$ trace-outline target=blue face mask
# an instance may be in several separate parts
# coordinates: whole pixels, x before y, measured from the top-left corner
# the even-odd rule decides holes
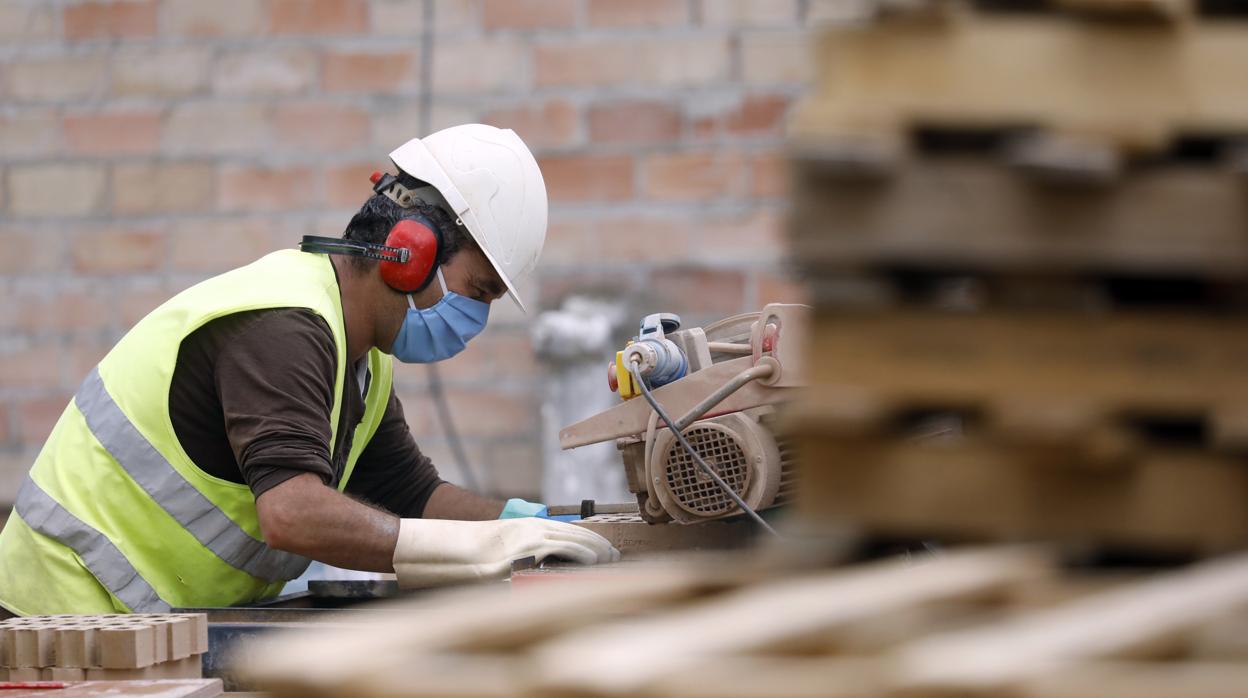
[[[434,305],[426,309],[416,309],[412,296],[408,294],[409,309],[392,347],[392,355],[405,363],[430,363],[448,359],[463,350],[467,342],[483,330],[488,318],[489,304],[462,296],[447,290],[440,267],[437,272],[437,277],[443,291],[443,297]]]

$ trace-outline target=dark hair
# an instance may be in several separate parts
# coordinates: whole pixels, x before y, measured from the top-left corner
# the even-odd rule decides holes
[[[401,220],[419,215],[432,222],[442,236],[442,243],[437,263],[441,266],[462,249],[476,245],[465,230],[456,225],[450,214],[441,208],[420,202],[414,208],[404,209],[383,194],[374,194],[364,204],[348,224],[342,238],[376,244],[384,244],[391,229]],[[410,189],[423,188],[426,184],[400,171],[397,176],[400,184]],[[351,257],[352,262],[361,267],[368,268],[376,264],[376,260],[360,257]]]

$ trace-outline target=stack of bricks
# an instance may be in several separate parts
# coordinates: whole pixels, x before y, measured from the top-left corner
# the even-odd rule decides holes
[[[499,494],[534,497],[541,467],[537,404],[543,373],[528,339],[528,322],[577,290],[636,297],[647,309],[676,311],[694,323],[793,299],[800,293],[780,265],[784,203],[783,124],[810,71],[806,54],[813,28],[856,0],[60,0],[6,0],[0,6],[0,234],[6,249],[0,264],[0,505],[11,500],[38,450],[85,375],[126,329],[170,296],[197,281],[296,243],[303,234],[339,235],[369,192],[368,173],[391,166],[386,154],[421,131],[475,120],[515,129],[536,152],[551,201],[550,229],[536,278],[524,288],[528,317],[504,301],[494,304],[489,329],[440,369],[469,459]],[[428,396],[425,367],[396,365],[396,385],[414,436],[449,480],[460,477]],[[424,91],[432,95],[429,123],[421,119]],[[432,85],[422,85],[423,61],[432,60]]]
[[[830,29],[820,41],[818,85],[795,117],[792,253],[808,279],[816,308],[812,398],[795,426],[804,448],[803,511],[811,521],[846,523],[888,534],[977,539],[1059,539],[1194,555],[1241,546],[1248,535],[1248,386],[1240,358],[1248,352],[1248,214],[1244,196],[1248,102],[1238,85],[1248,70],[1248,38],[1243,5],[1157,0],[1090,0],[959,2],[932,0],[863,25]]]
[[[208,649],[207,618],[202,614],[135,614],[91,616],[65,615],[14,618],[0,622],[0,681],[118,681],[148,679],[192,679],[202,677],[202,656]]]

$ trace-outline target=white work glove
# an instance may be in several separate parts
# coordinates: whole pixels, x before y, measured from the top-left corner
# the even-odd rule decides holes
[[[536,518],[518,518],[492,521],[460,521],[425,519],[402,519],[393,559],[394,568],[401,588],[418,588],[479,580],[503,578],[508,574],[513,561],[532,556],[539,560],[553,556],[584,564],[610,563],[619,559],[619,552],[603,536],[571,524]]]

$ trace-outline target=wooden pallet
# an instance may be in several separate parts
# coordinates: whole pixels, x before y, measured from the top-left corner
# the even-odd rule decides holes
[[[790,222],[791,258],[811,277],[880,268],[991,270],[997,273],[1067,275],[1190,276],[1243,284],[1248,268],[1248,178],[1219,167],[1164,166],[1128,173],[1112,186],[1093,188],[1047,186],[992,158],[971,155],[908,158],[887,178],[864,181],[842,177],[841,171],[814,152],[797,154],[793,215]]]
[[[760,579],[703,568],[676,567],[654,571],[648,578],[555,585],[518,592],[492,590],[447,596],[395,609],[395,617],[352,630],[304,632],[262,640],[246,652],[249,673],[276,696],[317,695],[484,697],[498,696],[795,697],[1029,696],[1036,698],[1091,696],[1194,698],[1241,695],[1248,676],[1242,629],[1248,602],[1248,557],[1227,558],[1148,578],[1084,578],[1062,573],[1036,548],[960,549],[924,559],[888,560],[836,570]]]
[[[1177,313],[1119,313],[1103,315],[1044,311],[943,312],[919,309],[852,312],[820,311],[809,347],[818,360],[811,363],[811,411],[828,424],[841,423],[840,434],[881,434],[907,414],[951,412],[965,416],[973,428],[1028,446],[1069,446],[1072,458],[1080,448],[1106,448],[1104,464],[1124,463],[1157,441],[1237,455],[1248,451],[1248,377],[1241,369],[1241,357],[1248,354],[1248,327],[1220,316]]]
[[[815,93],[798,109],[791,128],[796,143],[857,154],[868,161],[880,161],[905,150],[910,132],[923,127],[1031,129],[1041,136],[1018,152],[1023,164],[1045,170],[1111,174],[1124,155],[1163,151],[1181,134],[1248,134],[1248,94],[1242,88],[1243,75],[1248,74],[1248,29],[1239,22],[1206,22],[1171,24],[1084,22],[1057,15],[1026,15],[953,12],[933,20],[887,19],[864,26],[841,26],[828,29],[820,40],[817,61],[822,70]]]

